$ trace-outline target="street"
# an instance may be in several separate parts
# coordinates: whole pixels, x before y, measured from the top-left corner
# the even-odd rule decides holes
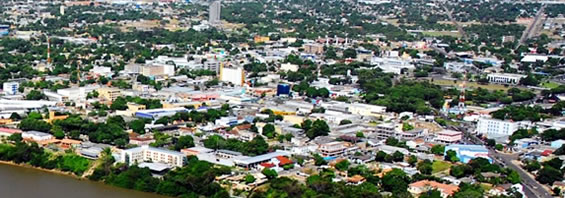
[[[492,149],[493,148],[489,148],[489,154],[493,159],[495,163],[502,165],[502,167],[508,167],[516,171],[520,176],[522,181],[521,183],[526,197],[531,198],[535,197],[542,198],[552,198],[551,194],[539,183],[528,174],[525,170],[511,162],[514,160],[518,160],[518,154],[505,154],[499,153]],[[464,140],[471,143],[478,144],[485,144],[480,139],[473,135],[469,133],[468,128],[464,127],[459,127],[460,130],[464,132],[465,136]]]

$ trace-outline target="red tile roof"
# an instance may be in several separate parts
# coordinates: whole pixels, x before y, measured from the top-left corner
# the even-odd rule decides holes
[[[266,163],[261,163],[260,165],[266,168],[271,168],[275,166],[274,164],[265,162]]]
[[[549,150],[545,150],[540,154],[543,156],[550,156],[548,155],[552,154],[553,151]]]
[[[16,133],[22,133],[22,131],[18,129],[4,128],[0,128],[0,132],[5,133],[15,134]]]
[[[283,166],[288,164],[292,164],[293,162],[289,159],[287,157],[281,156],[277,156],[276,159],[280,162],[279,165],[279,166]]]

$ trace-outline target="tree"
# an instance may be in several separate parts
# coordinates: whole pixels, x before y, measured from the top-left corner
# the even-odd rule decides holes
[[[437,144],[433,146],[432,145],[431,152],[432,153],[436,155],[443,155],[445,150],[445,146],[440,144]]]
[[[115,111],[116,110],[126,110],[127,108],[127,103],[126,99],[122,97],[119,97],[115,99],[110,106],[110,109]]]
[[[345,119],[343,120],[341,120],[339,124],[340,125],[344,125],[353,123],[352,122],[352,121]]]
[[[412,166],[416,165],[417,161],[418,163],[418,158],[414,155],[410,155],[408,158],[407,162]]]
[[[262,134],[268,138],[271,139],[275,137],[275,126],[272,124],[267,124],[263,126],[262,131],[263,129]]]
[[[402,162],[404,159],[404,154],[400,153],[402,152],[397,151],[393,153],[392,158],[393,156],[393,161],[400,162]]]
[[[344,171],[348,169],[350,165],[350,162],[346,159],[344,160],[343,160],[339,162],[335,165],[335,167],[337,170]]]
[[[327,163],[324,159],[324,158],[320,156],[320,155],[316,153],[313,157],[314,157],[316,167],[317,166],[326,165]]]
[[[317,120],[312,123],[312,127],[308,130],[306,132],[307,137],[311,138],[309,139],[314,139],[315,137],[322,136],[327,136],[330,130],[329,131],[329,127],[327,124],[324,120]]]
[[[343,57],[346,58],[356,58],[357,56],[357,51],[355,49],[349,48],[343,51]]]
[[[28,100],[39,100],[46,99],[46,97],[42,92],[35,90],[30,91],[26,96],[25,99]]]
[[[15,120],[21,120],[21,116],[17,113],[13,112],[15,113],[13,113],[10,115],[10,119]]]
[[[406,174],[405,172],[400,169],[395,168],[391,171],[387,173],[386,173],[382,179],[382,186],[385,191],[392,192],[393,194],[406,192],[408,188],[408,183],[410,179]]]
[[[418,172],[419,170],[421,174],[430,175],[432,173],[433,169],[433,163],[429,160],[426,159],[426,160],[420,162],[417,166]]]
[[[403,125],[402,130],[405,131],[409,131],[414,129],[414,127],[408,123],[406,122],[404,122]]]
[[[430,190],[426,192],[420,194],[419,198],[442,198],[441,193],[440,191],[433,189],[431,190]]]
[[[494,139],[488,139],[487,142],[487,146],[492,147],[496,145],[496,143]]]
[[[181,149],[188,148],[196,146],[195,145],[193,141],[193,137],[189,135],[185,135],[178,138],[177,142],[174,147],[175,150],[180,151]]]
[[[253,175],[249,174],[247,174],[244,179],[246,184],[248,184],[252,183],[256,181],[256,179]]]
[[[470,169],[470,167],[466,165],[459,165],[455,166],[452,166],[450,170],[450,175],[454,177],[459,178],[464,177]]]
[[[519,174],[514,170],[510,169],[509,171],[510,171],[508,175],[507,174],[507,179],[510,183],[515,184],[517,184],[521,182],[521,178]]]
[[[356,133],[356,137],[360,138],[364,138],[365,137],[363,132],[360,131]]]
[[[537,161],[535,160],[531,160],[527,162],[526,163],[525,169],[529,171],[530,172],[532,172],[540,169],[541,168],[541,164]]]
[[[457,154],[456,152],[452,150],[448,150],[446,153],[445,158],[446,161],[454,162],[458,162],[459,160],[458,156],[457,158]]]
[[[264,175],[270,180],[274,179],[278,177],[278,173],[274,170],[269,168],[265,168],[264,170],[263,168],[262,174]]]
[[[144,134],[145,132],[145,122],[144,120],[138,119],[139,120],[134,120],[132,121],[128,124],[129,128],[133,130],[133,132],[140,134]]]
[[[505,147],[501,144],[496,144],[495,149],[499,151],[502,151],[504,148]]]
[[[21,133],[17,133],[10,135],[7,139],[7,140],[18,143],[19,141],[20,143],[23,139],[21,135]]]
[[[554,168],[550,166],[544,166],[540,171],[539,169],[537,176],[536,175],[536,180],[543,184],[551,184],[556,181],[560,181],[563,179],[563,175],[560,170]]]

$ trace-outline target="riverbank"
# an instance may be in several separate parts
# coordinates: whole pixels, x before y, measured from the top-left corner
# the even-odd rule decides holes
[[[53,173],[55,174],[67,176],[74,178],[78,180],[89,180],[85,178],[83,178],[81,177],[76,175],[71,172],[68,172],[55,169],[47,169],[39,167],[37,167],[27,164],[18,164],[14,162],[10,161],[4,161],[0,160],[0,164],[15,166],[25,168],[27,168],[39,170],[45,172]]]

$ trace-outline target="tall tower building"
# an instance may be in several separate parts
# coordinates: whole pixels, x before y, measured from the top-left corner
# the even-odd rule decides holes
[[[211,3],[209,7],[209,23],[212,25],[217,25],[221,23],[220,19],[221,9],[221,2],[216,0]]]

